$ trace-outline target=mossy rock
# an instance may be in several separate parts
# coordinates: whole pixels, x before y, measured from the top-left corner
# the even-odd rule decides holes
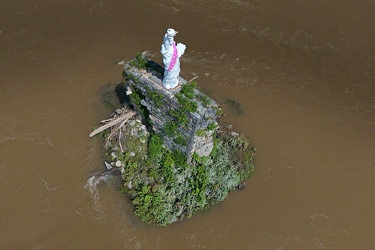
[[[255,153],[255,149],[249,146],[247,140],[244,136],[228,131],[219,131],[214,133],[214,149],[210,156],[204,157],[198,157],[195,153],[191,162],[187,163],[185,155],[177,150],[172,152],[163,147],[162,137],[156,134],[147,137],[147,143],[136,138],[131,139],[133,133],[128,133],[125,139],[129,142],[124,145],[126,154],[120,159],[125,167],[123,173],[124,184],[122,191],[130,197],[134,205],[134,213],[147,223],[153,223],[164,226],[180,220],[185,217],[189,217],[206,208],[225,199],[231,191],[239,187],[243,187],[243,183],[249,176],[254,169],[253,161]],[[142,157],[130,156],[129,151],[136,152],[136,156],[143,153]],[[109,151],[107,155],[112,155]]]

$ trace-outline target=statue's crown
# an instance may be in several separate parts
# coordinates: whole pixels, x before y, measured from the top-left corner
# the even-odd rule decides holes
[[[168,28],[170,29],[167,29],[167,35],[171,37],[173,37],[177,35],[175,34],[179,33],[172,28]]]

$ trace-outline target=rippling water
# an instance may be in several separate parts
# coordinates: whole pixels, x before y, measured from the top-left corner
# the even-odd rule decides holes
[[[375,172],[375,33],[375,0],[356,1],[254,0],[197,1],[171,0],[155,1],[143,0],[5,1],[0,5],[0,248],[5,249],[325,249],[374,249],[375,243],[372,233],[375,226],[374,208]],[[222,121],[235,125],[235,129],[248,136],[258,151],[255,172],[243,190],[232,193],[227,200],[192,218],[165,228],[145,224],[133,215],[130,201],[118,192],[121,180],[113,178],[89,185],[90,176],[105,170],[102,160],[102,144],[99,138],[87,138],[92,128],[112,112],[101,101],[121,79],[121,67],[116,62],[129,60],[139,51],[148,50],[156,61],[161,61],[159,50],[165,30],[170,25],[179,31],[176,41],[186,43],[187,49],[182,61],[182,76],[187,79],[197,76],[200,89],[222,104],[226,113]]]

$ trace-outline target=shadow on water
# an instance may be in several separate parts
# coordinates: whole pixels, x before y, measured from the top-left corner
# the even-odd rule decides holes
[[[126,93],[126,89],[125,84],[121,83],[118,83],[115,88],[115,92],[119,101],[121,105],[128,105],[130,100]]]
[[[225,106],[227,106],[228,107],[230,112],[237,116],[243,114],[242,107],[241,109],[241,105],[238,101],[230,99],[226,99],[225,102]]]
[[[128,105],[129,103],[129,98],[126,94],[126,88],[124,84],[123,83],[113,84],[115,83],[110,83],[99,89],[98,94],[101,101],[105,107],[112,111],[116,109],[120,106]]]
[[[119,99],[117,96],[115,91],[116,85],[112,83],[109,83],[99,89],[97,93],[98,93],[100,100],[105,107],[110,110],[115,110],[119,105]]]

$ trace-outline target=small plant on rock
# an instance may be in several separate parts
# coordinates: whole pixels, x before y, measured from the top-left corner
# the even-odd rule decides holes
[[[197,83],[195,82],[190,82],[192,83],[187,83],[183,85],[182,85],[180,93],[181,93],[187,97],[189,99],[193,99],[194,97],[194,90],[197,86]]]
[[[169,121],[168,121],[164,127],[164,131],[167,136],[173,136],[175,133],[177,129],[177,124],[175,122]]]
[[[146,68],[147,60],[143,57],[141,52],[138,52],[136,55],[135,59],[129,63],[130,66],[145,70]]]

